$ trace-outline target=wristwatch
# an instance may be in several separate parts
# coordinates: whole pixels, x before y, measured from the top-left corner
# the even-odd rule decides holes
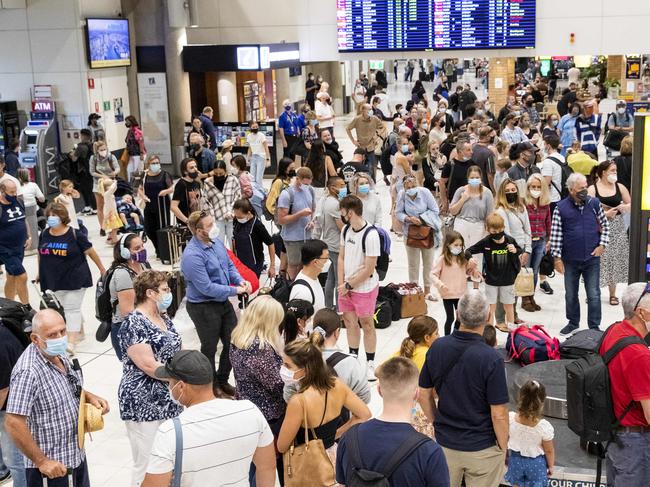
[[[345,289],[347,289],[348,291],[353,290],[353,287],[347,282],[344,283]]]

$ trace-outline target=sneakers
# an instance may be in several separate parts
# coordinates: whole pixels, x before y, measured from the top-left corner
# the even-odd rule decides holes
[[[376,376],[375,375],[375,368],[374,361],[368,361],[367,364],[367,379],[369,382],[373,382],[377,380]]]
[[[10,471],[7,471],[5,474],[0,476],[0,485],[3,485],[11,481],[11,475]]]
[[[566,336],[571,334],[576,330],[578,329],[578,326],[568,324],[563,328],[561,329],[560,334],[562,336]]]
[[[552,289],[547,281],[542,281],[539,286],[542,291],[546,294],[551,295],[554,293],[553,289]]]

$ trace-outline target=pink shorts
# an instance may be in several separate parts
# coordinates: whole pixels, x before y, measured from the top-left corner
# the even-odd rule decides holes
[[[358,318],[364,318],[374,316],[379,288],[378,285],[374,290],[367,292],[358,292],[350,291],[344,295],[339,294],[338,299],[338,307],[340,312],[354,312]]]

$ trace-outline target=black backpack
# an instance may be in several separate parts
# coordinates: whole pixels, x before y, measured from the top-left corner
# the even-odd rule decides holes
[[[366,240],[368,233],[371,229],[375,229],[378,234],[380,242],[380,254],[377,258],[375,267],[379,280],[382,281],[386,276],[390,261],[390,255],[387,249],[386,235],[385,230],[379,229],[373,225],[368,225],[362,237],[362,251],[365,256],[366,250]],[[346,225],[343,231],[343,238],[345,242],[350,225]]]
[[[602,357],[599,352],[604,339],[615,324],[606,331],[598,343],[595,353],[587,353],[582,357],[570,363],[566,367],[567,407],[568,427],[585,442],[599,443],[599,452],[595,485],[600,485],[600,479],[603,459],[608,446],[602,447],[602,443],[608,443],[614,439],[616,430],[635,402],[630,402],[618,419],[614,414],[608,365],[615,356],[627,346],[637,344],[647,347],[646,342],[635,336],[626,337],[618,340]]]
[[[280,276],[277,277],[274,285],[269,294],[286,308],[287,304],[290,300],[291,289],[296,285],[302,285],[308,288],[311,294],[311,305],[315,304],[315,295],[313,290],[309,283],[303,279],[297,279],[292,282]]]
[[[358,433],[359,425],[356,425],[345,435],[347,450],[350,456],[350,460],[349,464],[352,470],[349,480],[346,479],[345,487],[391,487],[391,483],[390,479],[396,470],[408,457],[422,445],[430,441],[429,437],[414,430],[410,436],[398,447],[383,468],[379,471],[373,471],[363,468],[363,464],[359,444],[359,438]]]
[[[568,188],[566,186],[566,182],[569,176],[574,172],[572,168],[566,162],[562,162],[557,158],[549,155],[548,159],[554,162],[559,165],[562,171],[561,182],[561,186],[559,189],[556,184],[552,182],[553,187],[556,189],[562,198],[566,198],[569,194]]]
[[[576,360],[590,354],[598,354],[598,347],[603,335],[603,331],[595,329],[587,329],[578,331],[565,340],[560,346],[560,358],[564,360]]]
[[[0,321],[4,327],[8,329],[18,340],[25,349],[31,342],[30,338],[32,322],[35,311],[28,306],[12,300],[0,298]]]
[[[125,269],[128,271],[132,278],[134,278],[136,274],[126,265],[119,265],[111,266],[103,276],[98,281],[96,287],[96,302],[95,317],[101,322],[111,322],[113,313],[119,301],[111,302],[110,289],[110,282],[116,269],[121,268]]]

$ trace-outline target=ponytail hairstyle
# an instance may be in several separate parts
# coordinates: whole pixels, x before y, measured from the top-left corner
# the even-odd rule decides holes
[[[401,357],[412,359],[416,346],[424,343],[426,336],[434,334],[438,331],[438,323],[434,318],[424,315],[420,315],[411,319],[408,325],[407,330],[408,335],[402,342],[399,353]]]
[[[543,409],[546,396],[546,391],[544,385],[535,380],[528,380],[521,388],[519,392],[518,403],[518,413],[520,417],[534,421],[540,419],[543,414]]]
[[[603,180],[603,175],[608,169],[612,165],[616,163],[612,160],[605,160],[596,165],[592,168],[589,176],[589,180],[594,182],[593,185],[598,180]]]
[[[328,368],[322,356],[322,346],[324,342],[324,337],[319,333],[312,333],[309,338],[303,339],[298,339],[286,345],[284,351],[285,355],[298,367],[304,370],[305,376],[300,382],[300,388],[299,392],[303,392],[308,388],[312,387],[321,392],[327,392],[335,386],[336,380]]]
[[[300,299],[291,299],[286,306],[286,312],[279,328],[280,333],[284,336],[284,341],[287,345],[296,340],[300,331],[299,319],[308,320],[314,313],[314,306],[308,301]]]

